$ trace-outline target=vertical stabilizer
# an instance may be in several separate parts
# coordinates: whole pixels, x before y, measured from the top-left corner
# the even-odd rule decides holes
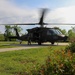
[[[16,32],[16,36],[19,38],[20,37],[17,29],[18,28],[14,28],[15,32]]]

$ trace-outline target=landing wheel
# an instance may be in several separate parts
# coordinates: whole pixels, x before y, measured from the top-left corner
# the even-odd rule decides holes
[[[51,43],[53,46],[54,42],[54,41],[52,41]]]
[[[41,41],[40,42],[39,40],[38,45],[41,45]]]

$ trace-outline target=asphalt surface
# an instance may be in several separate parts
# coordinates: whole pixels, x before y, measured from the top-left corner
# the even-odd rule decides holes
[[[2,48],[1,47],[0,52],[12,51],[17,50],[23,50],[21,49],[25,50],[33,48],[36,48],[48,46],[52,46],[50,43],[45,43],[41,45],[35,44],[30,45],[24,44],[10,44],[8,45],[15,46],[15,48]],[[69,43],[55,43],[53,46],[58,46],[69,45]]]

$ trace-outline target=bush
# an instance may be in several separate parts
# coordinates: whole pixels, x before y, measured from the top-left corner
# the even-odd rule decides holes
[[[67,45],[66,50],[69,50],[73,53],[75,53],[75,42],[71,43],[68,47]]]
[[[4,35],[5,34],[0,34],[0,41],[1,41],[5,40]]]
[[[75,75],[75,59],[74,59],[74,54],[71,53],[69,49],[67,52],[65,50],[61,50],[61,51],[56,51],[56,53],[55,54],[48,57],[44,65],[41,66],[40,69],[38,70],[38,72],[35,71],[33,72],[32,72],[32,75],[34,75],[35,74],[35,75]],[[51,57],[51,56],[53,56]],[[53,57],[53,58],[52,58]],[[36,73],[36,74],[35,73]]]

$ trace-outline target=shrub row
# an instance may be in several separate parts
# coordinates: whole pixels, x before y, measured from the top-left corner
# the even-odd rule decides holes
[[[67,52],[64,50],[60,50],[62,51],[56,51],[56,54],[52,55],[51,57],[49,56],[46,61],[44,65],[42,65],[38,71],[32,71],[32,75],[75,75],[75,57],[74,59],[75,55],[75,54],[72,54],[69,49]],[[52,57],[54,58],[51,58]]]

